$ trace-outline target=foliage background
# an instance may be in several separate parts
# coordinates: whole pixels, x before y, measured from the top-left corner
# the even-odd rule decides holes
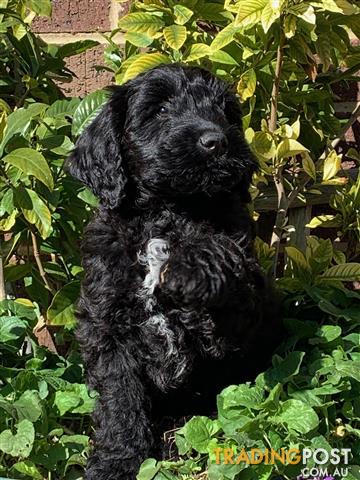
[[[125,48],[114,43],[116,31],[106,37],[105,68],[113,72],[116,83],[122,83],[144,70],[161,63],[179,61],[208,68],[234,85],[243,104],[245,135],[261,164],[261,172],[255,177],[252,192],[255,203],[260,199],[266,202],[267,190],[276,190],[279,205],[270,244],[258,238],[255,244],[262,267],[274,275],[283,296],[284,327],[288,332],[287,340],[273,357],[273,366],[250,384],[227,387],[218,397],[218,414],[216,418],[195,417],[169,438],[170,461],[146,460],[141,469],[138,480],[207,478],[211,480],[293,478],[299,474],[299,466],[267,465],[216,465],[213,448],[304,448],[352,448],[349,480],[360,479],[360,362],[359,295],[356,288],[360,280],[359,251],[360,181],[341,170],[341,156],[334,150],[349,123],[335,117],[333,84],[354,80],[360,67],[360,49],[350,43],[350,29],[359,39],[360,9],[354,0],[272,0],[183,1],[147,0],[133,3],[131,12],[120,20],[119,27],[125,34]],[[6,478],[81,479],[91,432],[89,417],[96,394],[86,392],[80,357],[73,337],[74,309],[82,273],[78,247],[83,227],[96,204],[96,198],[64,173],[64,162],[76,139],[106,101],[106,92],[95,92],[82,99],[64,98],[56,82],[72,80],[64,60],[95,45],[94,41],[82,41],[60,47],[46,44],[30,31],[34,16],[51,14],[50,0],[0,0],[0,156],[1,267],[0,272],[1,315],[0,322],[0,474]],[[322,194],[324,186],[333,188],[332,212],[312,219],[310,228],[333,227],[331,238],[308,237],[306,248],[301,249],[290,241],[292,226],[288,224],[288,210],[295,200]],[[346,254],[337,248],[339,238],[347,243]],[[359,153],[353,150],[346,154],[358,161]],[[359,114],[357,106],[351,120]],[[175,440],[178,453],[171,445]]]

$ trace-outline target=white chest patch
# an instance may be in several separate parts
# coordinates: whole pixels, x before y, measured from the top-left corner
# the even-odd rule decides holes
[[[153,295],[155,288],[160,283],[160,272],[161,268],[168,259],[169,257],[169,246],[167,241],[160,238],[152,238],[147,244],[145,252],[139,252],[138,257],[140,263],[146,267],[147,273],[144,279],[141,290],[139,293],[140,298],[142,298],[145,304],[145,308],[148,312],[152,312],[156,304],[156,300]]]

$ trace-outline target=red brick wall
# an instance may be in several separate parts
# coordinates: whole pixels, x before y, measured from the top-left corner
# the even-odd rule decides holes
[[[119,17],[125,14],[128,9],[128,3],[119,4],[116,0],[53,0],[53,10],[51,18],[41,17],[36,19],[33,24],[33,29],[49,43],[62,44],[73,42],[84,39],[92,39],[98,41],[100,45],[84,53],[68,59],[68,67],[76,76],[71,83],[62,85],[64,92],[68,95],[83,96],[90,92],[103,87],[111,83],[112,73],[102,71],[98,72],[95,67],[103,65],[103,51],[106,41],[102,38],[101,33],[109,32],[117,27]],[[120,34],[117,40],[121,43],[122,39]]]

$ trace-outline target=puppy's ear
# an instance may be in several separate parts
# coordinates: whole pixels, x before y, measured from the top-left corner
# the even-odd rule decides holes
[[[121,142],[126,117],[127,103],[127,86],[114,87],[111,97],[93,122],[87,127],[78,140],[75,148],[68,161],[68,169],[71,174],[90,188],[103,204],[110,208],[116,208],[119,204],[124,195],[124,189],[126,182],[126,177],[124,169]]]

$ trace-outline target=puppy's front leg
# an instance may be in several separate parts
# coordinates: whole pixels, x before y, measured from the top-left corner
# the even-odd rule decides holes
[[[117,350],[101,352],[91,372],[91,383],[96,385],[100,395],[93,416],[96,430],[94,439],[95,447],[93,452],[88,461],[86,472],[86,480],[135,480],[141,462],[149,455],[153,440],[150,424],[150,401],[146,394],[144,386],[137,371],[137,363],[130,355]]]
[[[248,275],[245,254],[242,248],[230,238],[222,234],[201,234],[182,241],[173,250],[170,245],[170,256],[167,262],[163,265],[160,275],[160,289],[162,294],[170,296],[177,305],[193,307],[202,306],[219,306],[230,301],[232,294],[235,294],[241,284],[246,284]]]

